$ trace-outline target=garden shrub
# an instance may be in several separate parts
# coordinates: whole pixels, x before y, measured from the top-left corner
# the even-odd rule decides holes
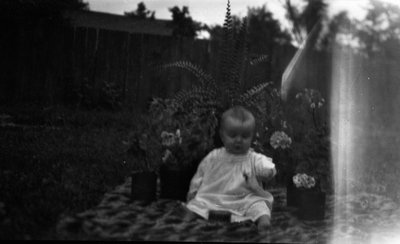
[[[122,88],[118,86],[115,82],[109,81],[104,81],[100,84],[100,88],[98,90],[93,86],[89,82],[86,78],[82,84],[72,89],[72,94],[70,94],[69,103],[75,104],[78,109],[82,108],[85,109],[98,109],[115,110],[113,111],[122,109],[123,93]]]
[[[330,133],[327,121],[327,108],[325,100],[319,91],[314,89],[305,88],[297,93],[293,100],[287,104],[286,111],[288,119],[291,122],[294,140],[293,151],[297,152],[293,156],[296,162],[295,169],[297,173],[305,173],[316,178],[324,189],[330,191],[332,190],[332,172],[330,158]]]
[[[135,130],[130,134],[128,154],[133,162],[141,161],[140,170],[158,171],[163,158],[169,151],[172,157],[168,161],[169,166],[177,168],[181,168],[197,166],[201,159],[211,150],[213,143],[214,128],[216,127],[217,119],[213,114],[208,114],[208,111],[199,109],[189,112],[173,102],[169,99],[154,98],[152,102],[149,110],[147,114],[141,116],[141,123],[138,123]],[[164,145],[165,135],[171,135],[170,138],[174,140],[177,133],[176,138],[180,140],[179,143],[174,141],[171,145]]]
[[[150,107],[148,116],[145,120],[149,126],[140,126],[139,133],[132,133],[133,137],[130,141],[130,151],[146,155],[141,161],[147,164],[144,168],[155,168],[148,162],[159,162],[160,158],[169,158],[168,163],[171,167],[184,167],[192,163],[197,164],[211,149],[222,145],[218,134],[220,117],[225,110],[235,105],[242,105],[252,111],[256,117],[259,117],[262,102],[260,94],[266,87],[270,86],[271,82],[264,82],[248,89],[245,82],[246,76],[245,72],[249,65],[254,65],[260,62],[251,62],[247,55],[246,39],[247,29],[247,23],[245,17],[239,30],[234,29],[230,12],[230,4],[228,0],[226,15],[223,29],[224,35],[220,57],[220,74],[216,74],[215,77],[221,77],[221,82],[216,82],[214,76],[206,72],[198,66],[188,61],[178,61],[160,66],[161,71],[170,68],[181,68],[190,72],[196,76],[198,82],[190,88],[181,90],[169,99],[154,98]],[[169,146],[163,145],[161,135],[175,136],[183,141],[177,145],[173,144]],[[154,146],[155,141],[158,145]]]

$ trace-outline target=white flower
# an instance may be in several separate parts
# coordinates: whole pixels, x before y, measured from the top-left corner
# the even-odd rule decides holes
[[[162,145],[168,147],[173,145],[174,143],[175,145],[175,135],[172,133],[168,133],[170,132],[163,131],[161,134],[161,138],[162,142],[161,140]]]
[[[162,131],[161,135],[160,135],[162,139],[166,138],[167,137],[169,133],[165,131]]]
[[[307,189],[314,187],[316,182],[315,183],[315,179],[312,177],[307,177],[305,181],[306,182],[305,187],[305,188],[309,188]]]
[[[296,174],[293,178],[293,182],[297,188],[303,187],[304,188],[308,189],[312,188],[316,185],[316,181],[315,181],[314,177],[310,176],[307,175],[303,173],[304,174]]]
[[[315,103],[313,103],[315,102],[311,103],[310,107],[313,109],[315,108]]]
[[[285,132],[281,131],[277,131],[273,133],[270,139],[270,144],[274,149],[278,149],[276,148],[281,147],[282,149],[289,148],[291,144],[292,140],[291,139]]]
[[[301,182],[298,175],[294,175],[296,176],[293,176],[293,183],[298,187],[301,183]]]
[[[364,198],[360,200],[360,206],[362,210],[366,210],[369,206],[369,202],[368,199]]]
[[[286,130],[287,126],[287,122],[285,121],[283,121],[283,128],[285,128]]]
[[[176,138],[180,146],[181,143],[182,145],[182,139],[180,131],[180,129],[177,129],[176,134]]]
[[[322,102],[318,102],[318,108],[322,107],[323,105],[323,103]]]
[[[168,150],[168,149],[164,151],[164,154],[162,158],[162,161],[165,163],[172,154],[170,150]]]

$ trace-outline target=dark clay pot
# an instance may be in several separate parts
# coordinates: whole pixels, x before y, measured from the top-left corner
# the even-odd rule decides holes
[[[182,201],[186,201],[186,197],[188,192],[191,180],[195,172],[192,168],[170,168],[163,164],[160,168],[160,198],[178,200]]]
[[[291,177],[290,176],[287,180],[286,185],[286,194],[287,206],[292,207],[297,207],[298,205],[299,191],[294,184]]]
[[[131,199],[135,201],[141,201],[147,204],[155,200],[156,200],[157,180],[157,176],[155,172],[133,172],[131,176],[132,177],[131,194]]]
[[[289,152],[284,150],[274,150],[273,154],[272,155],[273,162],[275,165],[277,170],[277,174],[274,178],[278,184],[283,185],[287,184],[287,180],[293,176],[293,169],[288,166],[294,164],[289,156]]]
[[[326,193],[321,191],[310,191],[306,190],[308,191],[300,191],[300,193],[298,196],[298,216],[300,219],[307,220],[320,220],[324,219],[325,215],[325,211]]]

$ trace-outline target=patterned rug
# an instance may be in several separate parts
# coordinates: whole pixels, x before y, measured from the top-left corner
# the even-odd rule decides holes
[[[199,218],[189,221],[185,221],[185,209],[182,202],[176,200],[160,199],[146,206],[139,202],[131,202],[130,197],[131,180],[128,178],[125,183],[117,187],[111,192],[106,194],[98,206],[73,216],[64,217],[58,222],[57,229],[60,240],[122,240],[145,241],[187,241],[206,242],[210,241],[221,242],[313,243],[358,243],[390,243],[397,238],[396,230],[400,230],[400,211],[397,205],[388,198],[373,194],[362,193],[358,195],[334,200],[333,196],[327,196],[325,220],[315,221],[308,221],[300,220],[297,216],[295,208],[287,207],[285,189],[279,188],[268,190],[273,194],[275,199],[273,208],[271,226],[265,233],[259,234],[255,225],[250,221],[239,223],[227,223],[212,222]],[[341,207],[342,211],[334,216],[334,207]]]

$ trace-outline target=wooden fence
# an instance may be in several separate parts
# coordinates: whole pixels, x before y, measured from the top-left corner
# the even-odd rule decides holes
[[[144,108],[152,96],[168,97],[180,89],[188,87],[196,78],[189,73],[179,69],[170,70],[160,73],[153,68],[157,65],[180,60],[187,60],[193,62],[212,74],[218,73],[218,53],[221,43],[214,41],[178,39],[168,36],[149,35],[82,27],[45,30],[38,25],[34,29],[11,28],[7,36],[1,39],[2,43],[0,50],[4,55],[1,64],[0,100],[4,103],[27,102],[36,102],[41,104],[52,105],[60,103],[78,103],[87,95],[84,91],[89,92],[94,101],[101,99],[104,95],[101,90],[105,88],[105,82],[113,85],[125,105],[138,108]],[[269,56],[268,62],[263,63],[253,72],[261,74],[255,81],[274,81],[278,87],[283,72],[296,50],[291,46],[277,46],[271,49],[273,53],[261,53]],[[329,72],[323,72],[329,65],[329,58],[319,55],[313,55],[309,65],[311,72],[306,72],[306,79],[318,80],[329,79]]]

